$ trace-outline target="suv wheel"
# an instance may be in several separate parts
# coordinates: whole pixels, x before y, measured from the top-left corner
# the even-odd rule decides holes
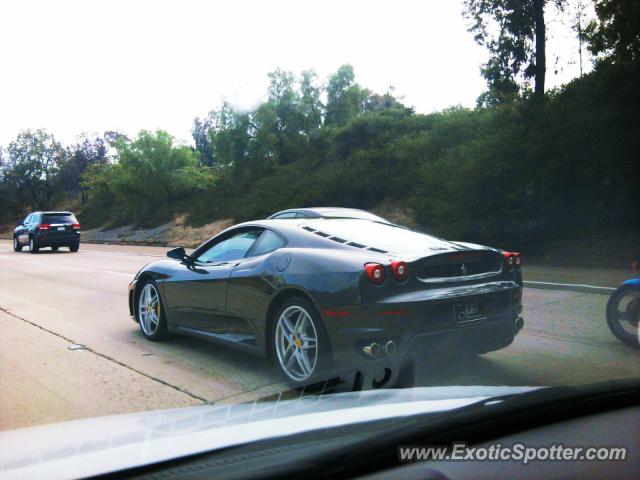
[[[22,246],[19,241],[17,237],[18,236],[14,236],[13,241],[13,248],[15,252],[21,252],[22,248]]]
[[[71,245],[70,244],[69,248],[71,252],[77,252],[79,249],[79,243],[76,243]]]
[[[34,254],[39,252],[39,247],[37,244],[37,243],[33,237],[30,237],[29,242],[30,253]]]

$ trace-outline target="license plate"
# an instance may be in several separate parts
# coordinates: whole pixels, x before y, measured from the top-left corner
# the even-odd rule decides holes
[[[483,315],[481,312],[480,305],[477,303],[467,303],[463,304],[454,304],[454,312],[457,324],[462,324],[474,322],[481,320],[485,317]]]
[[[57,230],[60,231],[64,231],[65,229],[65,227],[57,227]]]

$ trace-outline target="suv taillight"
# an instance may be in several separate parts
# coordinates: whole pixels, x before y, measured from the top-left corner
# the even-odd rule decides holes
[[[385,274],[385,270],[383,265],[376,263],[368,263],[364,266],[367,277],[370,281],[376,285],[380,285],[384,282]]]
[[[521,254],[517,252],[501,252],[504,259],[505,266],[511,270],[515,267],[519,267],[521,264]]]
[[[80,224],[78,223],[74,223],[73,225],[72,223],[72,228],[76,230],[79,230],[80,228]]]
[[[50,229],[51,225],[49,224],[42,224],[38,226],[38,230],[46,230]]]

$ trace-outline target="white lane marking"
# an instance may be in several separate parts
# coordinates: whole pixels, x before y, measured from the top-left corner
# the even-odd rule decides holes
[[[135,275],[135,274],[120,272],[119,272],[107,270],[105,272],[110,274],[124,276],[131,278]]]
[[[614,292],[617,288],[590,285],[584,284],[576,284],[560,283],[536,281],[524,281],[524,286],[534,288],[546,288],[551,289],[556,288],[562,290],[572,290],[583,291],[589,293],[598,293],[609,294]]]
[[[138,256],[153,257],[162,258],[166,255],[161,255],[145,253],[126,252],[110,251],[105,251],[89,249],[82,247],[78,253],[88,253],[102,255],[125,255]],[[12,244],[0,243],[0,247],[1,246],[8,248],[13,248]]]
[[[114,252],[95,250],[87,249],[81,250],[80,251],[85,253],[89,253],[101,255],[121,255],[142,256],[155,257],[162,258],[166,255],[160,255],[144,253],[126,252],[120,252],[112,251]]]

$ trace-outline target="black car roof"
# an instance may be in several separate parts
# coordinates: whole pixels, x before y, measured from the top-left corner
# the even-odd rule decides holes
[[[234,227],[248,227],[252,226],[264,228],[270,227],[286,236],[293,245],[302,243],[309,246],[317,246],[353,249],[381,254],[397,254],[417,258],[429,253],[453,250],[466,250],[467,247],[401,226],[364,219],[342,218],[301,218],[297,219],[269,219],[246,222]]]
[[[397,228],[405,230],[405,228],[396,226],[392,224],[382,223],[367,219],[352,218],[334,219],[326,219],[322,217],[315,218],[279,219],[268,219],[245,222],[230,228],[243,227],[250,227],[271,228],[283,234],[295,244],[298,240],[307,243],[311,240],[316,246],[341,245],[344,247],[353,247],[379,253],[387,253],[387,250],[377,248],[369,242],[354,242],[347,238],[343,238],[339,235],[325,234],[322,228],[323,224],[336,221],[343,222],[363,222],[369,224],[377,224],[382,227]],[[312,241],[317,239],[317,243]]]

